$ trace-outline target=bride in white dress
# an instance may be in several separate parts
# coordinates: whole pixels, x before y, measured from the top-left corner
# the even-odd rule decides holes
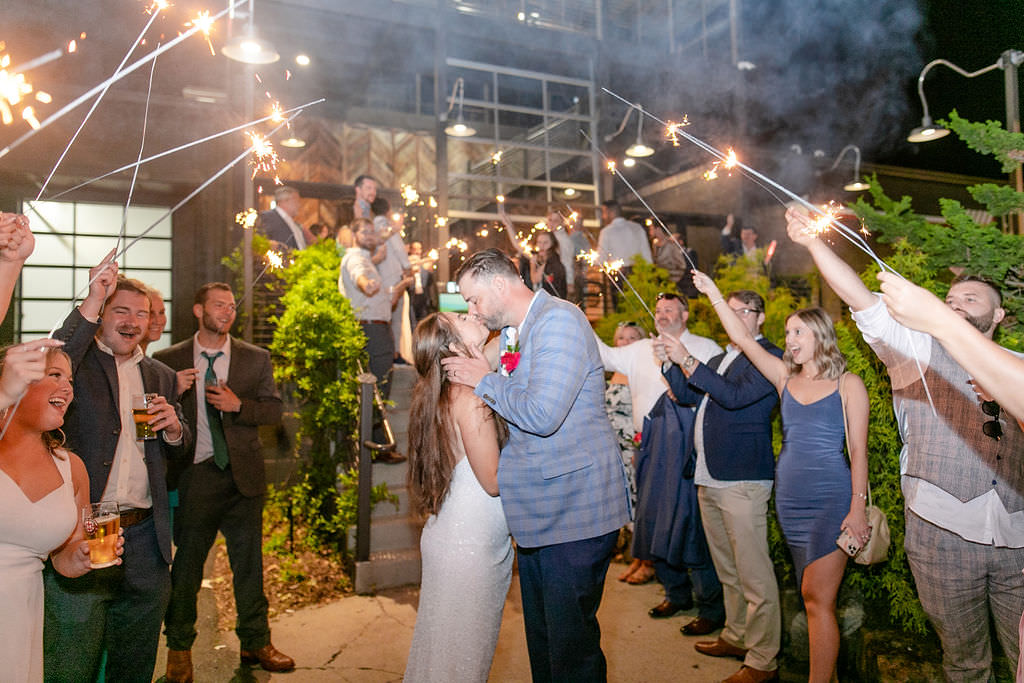
[[[421,538],[422,578],[416,625],[405,673],[405,682],[487,681],[501,623],[502,611],[510,583],[514,553],[498,493],[496,473],[501,442],[507,437],[507,428],[467,386],[448,383],[440,362],[443,357],[470,354],[470,348],[481,351],[489,331],[472,316],[441,312],[427,317],[417,327],[413,341],[415,364],[419,376],[412,399],[409,438],[409,485],[413,508],[427,518]]]

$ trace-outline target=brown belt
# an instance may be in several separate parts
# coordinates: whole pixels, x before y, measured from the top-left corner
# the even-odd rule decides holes
[[[388,325],[392,324],[390,320],[360,320],[359,322],[362,324],[371,324]]]
[[[147,508],[143,509],[127,509],[120,512],[120,526],[123,528],[135,525],[149,518],[152,514],[152,508]]]

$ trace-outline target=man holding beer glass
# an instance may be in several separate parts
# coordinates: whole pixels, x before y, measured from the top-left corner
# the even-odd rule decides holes
[[[45,572],[44,670],[47,681],[95,681],[104,650],[107,655],[106,672],[107,680],[148,681],[152,679],[162,619],[170,594],[171,535],[166,480],[167,464],[187,457],[192,435],[183,424],[177,402],[176,376],[169,367],[144,355],[139,345],[147,331],[151,313],[147,287],[139,281],[117,277],[117,265],[111,254],[90,271],[90,293],[56,333],[71,360],[77,401],[67,411],[64,426],[70,449],[81,457],[88,471],[92,503],[116,503],[125,539],[122,565],[99,569],[77,579],[62,577],[49,568]],[[131,397],[153,394],[145,409],[156,438],[138,439]]]

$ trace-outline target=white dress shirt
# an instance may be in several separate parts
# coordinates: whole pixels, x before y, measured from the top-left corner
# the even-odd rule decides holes
[[[622,347],[610,347],[597,338],[602,361],[606,369],[626,375],[630,389],[634,427],[637,432],[642,431],[643,420],[668,388],[668,384],[661,372],[662,364],[653,351],[652,339],[644,338]],[[689,330],[685,330],[679,338],[693,356],[703,362],[721,353],[721,349],[712,339],[692,334]]]
[[[901,486],[907,507],[923,519],[973,542],[1001,547],[1024,548],[1024,511],[1008,513],[994,489],[965,502],[925,480],[907,475],[908,446],[904,443],[900,456]],[[928,366],[932,342],[930,335],[903,326],[890,316],[879,295],[878,301],[869,308],[851,313],[864,337],[887,367],[894,391],[921,380],[921,374]],[[901,435],[910,433],[907,418],[894,398],[894,408]]]
[[[214,371],[220,383],[227,383],[231,351],[230,334],[222,348],[205,348],[200,345],[197,332],[193,339],[193,351],[194,367],[199,371],[194,386],[197,410],[194,463],[199,463],[213,457],[214,453],[211,433],[209,427],[209,419],[206,408],[207,404],[205,396],[205,376],[208,364],[207,359],[201,355],[204,351],[212,356],[220,352],[224,353],[214,361]]]
[[[371,280],[382,281],[379,273],[372,262],[370,252],[360,247],[352,247],[346,251],[341,263],[339,281],[339,288],[343,296],[349,299],[357,319],[364,321],[390,321],[392,316],[391,301],[391,288],[383,285],[374,296],[368,296],[356,285],[361,274]]]
[[[117,502],[122,510],[131,508],[144,509],[153,507],[148,473],[145,461],[144,441],[136,439],[136,430],[132,409],[132,396],[145,394],[139,363],[145,357],[140,347],[136,347],[134,354],[126,360],[115,359],[118,384],[118,406],[121,428],[111,468],[101,500]],[[97,339],[96,343],[99,350],[113,356],[112,350]]]
[[[625,266],[632,266],[636,255],[641,255],[647,262],[653,262],[650,246],[644,229],[638,224],[618,216],[599,232],[598,251],[602,259],[609,261],[622,260]]]

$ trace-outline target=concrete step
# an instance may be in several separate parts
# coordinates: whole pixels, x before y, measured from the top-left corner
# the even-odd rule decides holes
[[[409,515],[390,515],[372,521],[370,535],[370,552],[397,551],[412,549],[418,549],[421,529],[421,525]],[[349,532],[349,548],[356,548],[356,529],[354,525]],[[393,511],[393,506],[382,504],[377,506],[385,513],[389,508]]]
[[[410,511],[409,504],[409,492],[406,487],[396,488],[389,487],[389,492],[394,495],[398,496],[398,507],[388,502],[382,502],[373,507],[372,518],[374,521],[387,519],[399,516],[408,516]]]
[[[354,582],[355,593],[368,594],[385,588],[417,583],[421,580],[421,567],[419,548],[396,551],[372,553],[369,562],[356,562]]]

